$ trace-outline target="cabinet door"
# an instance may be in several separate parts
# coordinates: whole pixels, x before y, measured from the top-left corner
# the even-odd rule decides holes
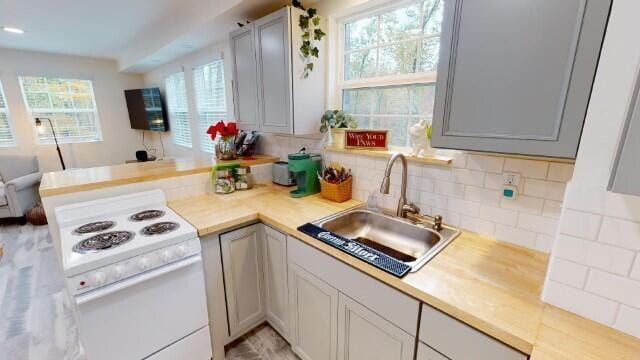
[[[340,292],[339,299],[338,348],[338,360],[369,360],[373,359],[396,360],[412,360],[414,355],[415,338],[360,304]]]
[[[638,155],[640,152],[640,70],[636,76],[636,80],[627,112],[627,117],[621,135],[608,189],[614,192],[619,193],[635,195],[640,195],[640,158]]]
[[[260,19],[255,22],[255,45],[257,56],[258,89],[260,100],[259,118],[260,128],[264,132],[292,134],[293,130],[291,112],[291,93],[292,89],[290,60],[291,56],[290,37],[289,8],[282,9]]]
[[[262,255],[259,223],[226,233],[220,236],[228,319],[230,337],[236,336],[257,325],[265,319],[265,307],[262,265]]]
[[[436,147],[571,158],[575,158],[592,86],[611,1],[569,0],[477,0],[471,1],[445,0],[433,125],[432,145]]]
[[[230,34],[230,43],[232,56],[233,86],[233,90],[234,108],[236,120],[240,128],[246,130],[259,130],[258,110],[259,106],[256,69],[256,57],[254,45],[254,25],[250,24],[236,30]]]
[[[288,338],[288,318],[287,314],[288,304],[287,261],[286,238],[287,236],[263,224],[264,234],[263,252],[264,254],[265,296],[266,300],[266,315],[269,322],[274,328],[284,336]]]
[[[448,358],[434,350],[428,346],[421,342],[418,343],[418,344],[416,360],[448,360]]]
[[[293,263],[289,262],[289,277],[291,321],[291,338],[293,351],[303,360],[336,360],[337,325],[338,291]]]

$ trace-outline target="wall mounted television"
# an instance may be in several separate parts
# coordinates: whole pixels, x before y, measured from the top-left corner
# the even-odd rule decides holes
[[[131,127],[133,129],[156,131],[165,132],[169,130],[169,124],[167,114],[161,95],[159,88],[147,88],[143,89],[139,89],[125,90],[125,94],[129,115]]]

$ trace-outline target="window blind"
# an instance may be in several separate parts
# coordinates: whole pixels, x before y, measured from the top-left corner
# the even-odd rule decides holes
[[[102,137],[95,100],[92,81],[79,79],[69,79],[46,77],[23,76],[19,78],[24,100],[32,121],[37,117],[50,119],[55,130],[59,143],[72,143],[102,141]],[[52,131],[46,120],[38,131],[37,137],[39,144],[49,144],[54,142]]]
[[[193,73],[196,98],[196,104],[198,115],[198,127],[200,134],[200,146],[202,151],[210,153],[214,152],[214,143],[206,132],[209,126],[221,120],[227,120],[227,112],[225,88],[223,59],[219,59],[207,64],[194,68]]]
[[[11,126],[8,108],[2,86],[0,82],[0,147],[10,147],[16,145],[15,139],[15,135]]]
[[[191,129],[190,127],[187,96],[186,91],[184,72],[177,72],[166,77],[165,81],[166,95],[173,142],[178,145],[190,148],[192,147]]]

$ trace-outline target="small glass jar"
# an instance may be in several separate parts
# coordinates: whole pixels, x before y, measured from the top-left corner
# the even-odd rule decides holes
[[[222,169],[215,172],[216,176],[215,183],[215,192],[221,194],[226,194],[234,192],[236,188],[233,174],[233,170],[229,169]]]
[[[246,190],[252,188],[253,184],[253,181],[250,167],[246,166],[242,166],[235,169],[236,174],[235,179],[235,186],[236,190]]]

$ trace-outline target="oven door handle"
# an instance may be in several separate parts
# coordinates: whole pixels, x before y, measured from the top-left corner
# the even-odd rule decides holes
[[[75,297],[77,305],[81,305],[95,300],[113,293],[152,279],[177,270],[184,268],[202,261],[201,255],[197,255],[165,266],[151,271],[140,274],[120,282],[115,283],[103,288],[94,290],[84,294],[79,295]]]

